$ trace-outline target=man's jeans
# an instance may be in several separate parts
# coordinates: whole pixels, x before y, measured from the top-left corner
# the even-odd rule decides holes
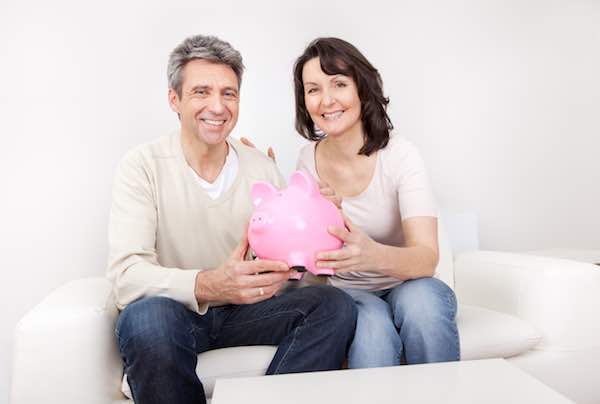
[[[353,336],[356,322],[356,308],[351,298],[341,290],[327,286],[313,286],[292,290],[279,296],[251,305],[229,305],[210,308],[204,316],[189,310],[182,304],[166,297],[152,297],[139,300],[126,307],[119,317],[116,330],[120,352],[123,358],[130,387],[136,404],[160,403],[170,404],[205,403],[205,394],[202,385],[195,372],[198,354],[209,350],[227,347],[251,345],[279,345],[266,374],[276,374],[337,369],[341,368]]]
[[[456,361],[460,359],[459,336],[455,319],[457,306],[454,292],[445,284],[436,278],[420,278],[405,282],[393,288],[382,291],[372,292],[355,289],[344,289],[354,300],[357,306],[358,314],[355,336],[348,355],[348,367],[353,368],[364,368],[400,365],[403,358],[407,364],[429,363],[433,362]]]

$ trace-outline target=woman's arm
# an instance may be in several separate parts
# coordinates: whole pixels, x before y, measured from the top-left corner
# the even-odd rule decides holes
[[[436,217],[414,217],[402,221],[402,226],[405,239],[405,247],[399,247],[386,245],[376,242],[344,216],[347,229],[335,228],[329,228],[330,233],[341,239],[345,244],[342,249],[326,252],[322,252],[317,255],[317,266],[332,268],[338,272],[361,271],[376,271],[403,280],[433,276],[438,260],[437,221]]]

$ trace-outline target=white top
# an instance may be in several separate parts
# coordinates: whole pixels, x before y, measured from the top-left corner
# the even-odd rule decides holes
[[[180,134],[176,133],[153,142],[139,146],[128,152],[119,164],[114,181],[109,227],[109,244],[108,277],[113,283],[118,308],[122,309],[131,302],[143,297],[160,295],[171,298],[204,315],[209,305],[198,306],[194,293],[196,275],[199,271],[219,267],[231,253],[241,238],[253,210],[250,192],[253,183],[260,180],[270,182],[279,187],[285,183],[273,161],[257,150],[244,145],[236,139],[228,139],[230,146],[236,151],[239,161],[239,170],[231,186],[218,199],[211,199],[198,183],[196,176],[191,174],[183,153]],[[220,304],[212,301],[210,305]]]
[[[377,160],[373,176],[367,188],[360,194],[353,197],[343,198],[342,210],[353,222],[377,242],[388,245],[404,246],[404,237],[401,223],[403,219],[421,216],[437,217],[437,211],[426,170],[420,154],[414,145],[404,138],[392,135],[387,146],[377,152]],[[387,289],[402,283],[399,279],[371,271],[342,273],[330,278],[330,283],[339,287],[348,287],[364,289],[373,291]],[[315,162],[315,152],[316,142],[311,142],[302,148],[298,159],[297,168],[305,170],[317,178],[318,174]]]
[[[197,180],[199,184],[206,192],[210,198],[214,200],[218,198],[228,190],[232,185],[237,175],[239,165],[239,161],[236,150],[229,145],[225,162],[218,176],[212,183],[207,181],[201,177],[189,166],[189,169]]]

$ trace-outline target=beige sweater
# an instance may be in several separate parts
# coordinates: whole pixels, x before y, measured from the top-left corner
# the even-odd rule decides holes
[[[199,271],[215,268],[222,264],[238,243],[252,212],[250,189],[254,182],[260,180],[268,181],[279,187],[284,185],[283,178],[273,162],[261,152],[246,146],[231,137],[228,141],[238,154],[239,170],[233,185],[219,199],[211,200],[197,182],[189,168],[183,154],[180,134],[176,133],[135,148],[125,155],[119,165],[114,182],[109,227],[109,256],[107,277],[113,282],[118,308],[122,309],[130,303],[140,298],[150,296],[166,296],[184,304],[190,309],[202,314],[206,313],[209,304],[198,305],[194,293],[196,275]]]

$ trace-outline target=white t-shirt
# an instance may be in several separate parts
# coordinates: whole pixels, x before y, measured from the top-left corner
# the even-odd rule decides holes
[[[188,166],[189,169],[200,185],[207,193],[210,198],[214,200],[217,199],[227,191],[232,185],[237,175],[239,164],[237,153],[229,144],[227,157],[221,171],[215,181],[211,183],[199,176],[192,168]]]
[[[377,152],[377,160],[373,176],[367,188],[360,194],[353,197],[343,198],[342,209],[349,219],[377,242],[388,245],[404,246],[404,237],[401,223],[404,219],[421,216],[437,217],[437,211],[427,173],[422,159],[416,147],[406,139],[398,136],[391,136],[387,146]],[[402,283],[399,279],[371,271],[338,274],[330,278],[330,283],[335,286],[357,288],[373,291],[387,289]],[[302,148],[297,163],[297,168],[304,170],[319,179],[315,162],[315,152],[316,142],[311,142]]]

